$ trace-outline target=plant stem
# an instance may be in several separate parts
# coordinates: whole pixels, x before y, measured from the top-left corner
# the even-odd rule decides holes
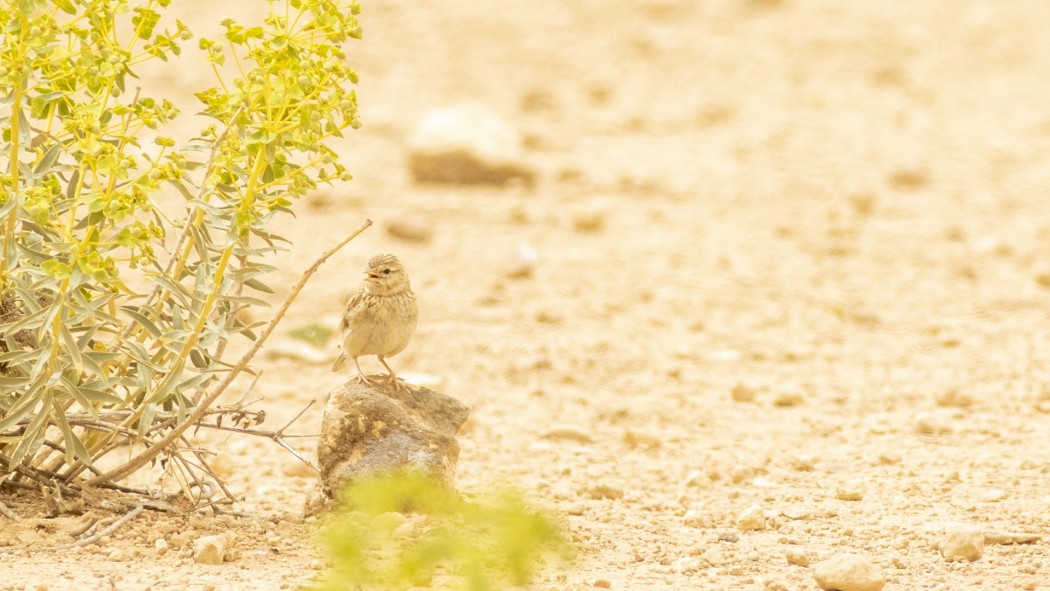
[[[11,192],[7,198],[14,201],[13,206],[7,214],[3,243],[2,264],[0,271],[5,273],[13,269],[16,257],[14,240],[20,203],[20,171],[19,167],[21,123],[21,106],[24,89],[24,83],[17,83],[12,90],[14,96],[11,109],[10,123],[11,143],[9,159],[11,182]]]

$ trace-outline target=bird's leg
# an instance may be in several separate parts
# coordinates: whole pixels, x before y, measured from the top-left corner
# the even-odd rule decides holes
[[[360,384],[370,386],[375,386],[374,382],[365,376],[365,375],[361,369],[357,357],[353,357],[353,360],[358,372],[356,378],[355,376],[355,381]]]
[[[379,360],[389,372],[389,376],[386,380],[388,384],[392,384],[396,390],[407,389],[411,390],[404,381],[397,377],[394,371],[386,362],[383,356],[378,356]]]

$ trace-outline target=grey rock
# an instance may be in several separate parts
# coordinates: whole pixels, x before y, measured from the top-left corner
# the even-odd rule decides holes
[[[535,170],[523,161],[520,134],[502,119],[480,106],[467,104],[432,111],[424,117],[409,141],[409,169],[414,181],[422,183],[501,185],[516,179],[529,187],[535,183]]]
[[[387,385],[369,386],[350,381],[330,394],[324,412],[317,454],[320,479],[316,492],[307,504],[305,515],[314,515],[328,508],[336,498],[340,490],[359,477],[411,469],[420,471],[452,490],[459,450],[456,434],[469,415],[469,408],[457,400],[444,394],[420,387],[399,390]]]

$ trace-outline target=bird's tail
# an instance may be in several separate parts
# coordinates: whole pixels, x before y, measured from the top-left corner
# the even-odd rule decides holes
[[[341,353],[334,363],[331,371],[335,372],[341,370],[345,366],[346,360],[346,356]]]

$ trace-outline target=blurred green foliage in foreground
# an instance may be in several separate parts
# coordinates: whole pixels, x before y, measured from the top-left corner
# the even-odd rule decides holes
[[[299,326],[290,331],[289,336],[305,342],[316,348],[321,348],[325,346],[331,338],[333,331],[331,327],[318,323],[312,323]]]
[[[320,588],[329,591],[353,589],[403,589],[423,587],[477,591],[499,590],[528,584],[536,573],[553,563],[566,563],[574,557],[562,526],[553,516],[529,505],[520,492],[507,488],[464,501],[430,478],[413,472],[359,479],[344,491],[340,508],[328,517],[321,530],[321,540],[332,561]]]

